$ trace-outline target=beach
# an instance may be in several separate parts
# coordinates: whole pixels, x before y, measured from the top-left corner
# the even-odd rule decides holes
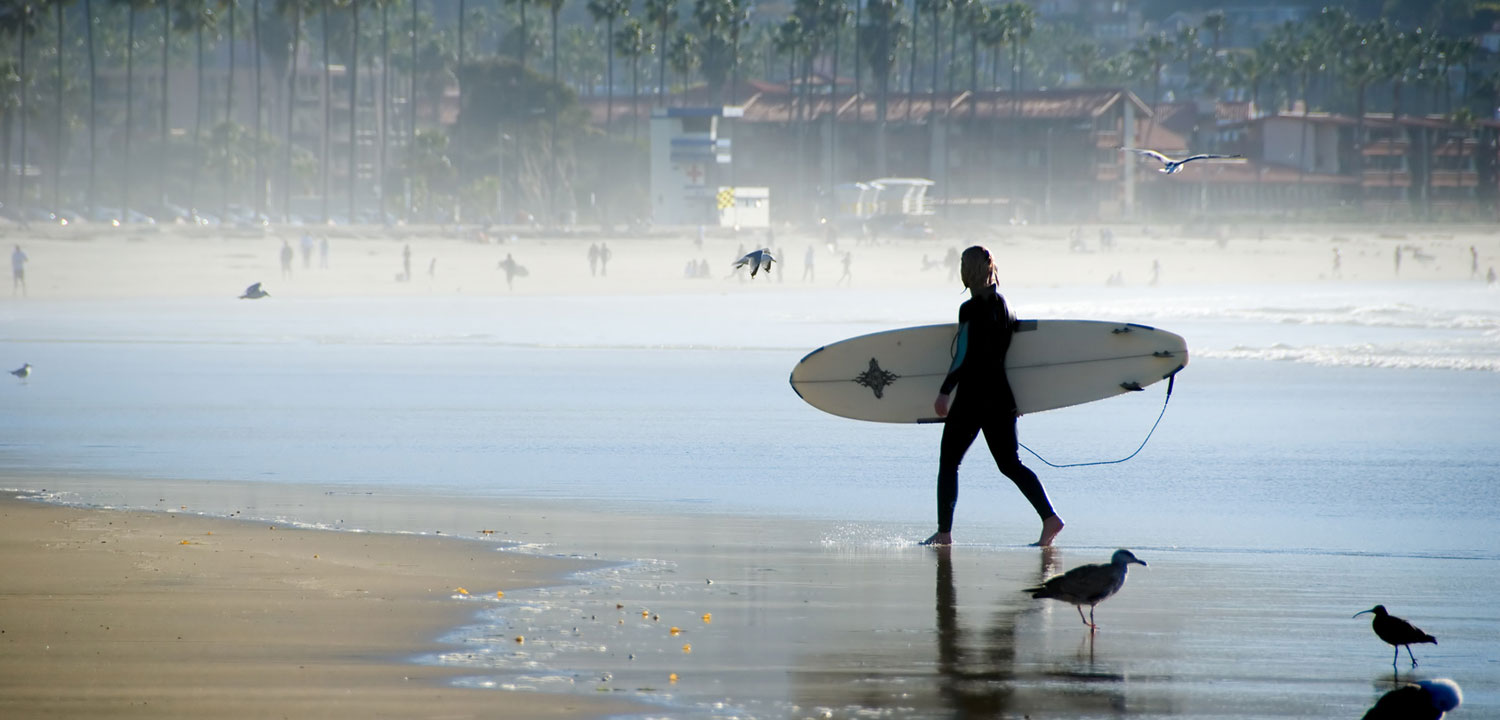
[[[783,273],[750,279],[732,274],[739,248],[755,249],[762,235],[711,234],[698,248],[692,228],[643,236],[538,235],[524,229],[330,229],[328,267],[316,251],[320,230],[213,233],[197,229],[3,230],[28,253],[27,294],[0,298],[0,360],[34,371],[0,386],[0,485],[29,499],[4,501],[0,712],[12,717],[1356,717],[1401,681],[1449,676],[1465,690],[1453,718],[1500,713],[1500,625],[1487,600],[1500,592],[1492,409],[1500,404],[1500,294],[1481,275],[1500,260],[1500,238],[1487,228],[1266,226],[1207,233],[1176,228],[1116,228],[1117,247],[1100,248],[1098,227],[987,228],[947,237],[830,248],[815,233],[778,229]],[[850,335],[951,320],[961,293],[939,261],[949,248],[984,242],[1001,258],[1001,287],[1022,317],[1109,318],[1164,327],[1187,337],[1192,359],[1169,399],[1160,384],[1123,397],[1021,419],[1021,441],[1056,464],[1122,459],[1144,443],[1129,462],[1057,469],[1024,452],[1069,524],[1054,550],[1030,548],[1038,521],[977,444],[963,468],[956,546],[946,552],[916,546],[930,532],[938,427],[870,424],[825,415],[800,402],[785,375],[809,350]],[[1089,633],[1070,605],[1032,599],[1022,589],[1125,546],[1149,563],[1097,611],[1100,633]],[[1418,668],[1350,616],[1380,603],[1440,638],[1415,648]],[[590,244],[611,247],[607,274],[590,274]],[[507,284],[498,263],[510,255],[529,272]],[[710,278],[683,277],[688,259],[710,259]],[[276,255],[286,240],[294,263],[284,278]],[[237,299],[252,281],[272,295]],[[804,256],[812,248],[815,274],[804,281]]]
[[[588,717],[630,710],[627,703],[515,693],[499,706],[491,694],[450,686],[454,669],[409,663],[410,656],[443,648],[435,639],[470,616],[466,606],[451,599],[462,592],[491,594],[553,582],[571,564],[542,558],[497,554],[492,544],[424,537],[308,531],[262,523],[170,513],[85,510],[0,498],[0,570],[5,578],[0,610],[0,712],[9,717],[394,717]]]

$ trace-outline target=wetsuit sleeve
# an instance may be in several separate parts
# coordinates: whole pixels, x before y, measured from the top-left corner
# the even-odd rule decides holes
[[[970,323],[962,318],[956,341],[956,347],[954,357],[948,373],[941,386],[940,393],[946,395],[951,393],[958,383],[961,369],[967,354],[969,339]]]

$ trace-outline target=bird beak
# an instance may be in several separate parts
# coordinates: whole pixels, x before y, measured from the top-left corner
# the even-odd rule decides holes
[[[1133,561],[1145,567],[1147,566],[1147,562],[1137,559]]]
[[[1363,614],[1369,613],[1373,612],[1373,608],[1368,610],[1367,610],[1357,613],[1353,616],[1351,617],[1358,617],[1358,615]]]

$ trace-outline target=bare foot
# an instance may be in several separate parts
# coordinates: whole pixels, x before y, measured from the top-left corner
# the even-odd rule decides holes
[[[1054,539],[1064,528],[1065,524],[1059,516],[1055,514],[1043,521],[1043,526],[1040,537],[1032,546],[1047,547],[1051,546]]]
[[[952,544],[951,533],[945,532],[937,532],[919,544],[926,546],[948,546]]]

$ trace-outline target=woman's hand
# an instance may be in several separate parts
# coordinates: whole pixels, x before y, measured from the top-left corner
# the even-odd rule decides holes
[[[946,417],[949,411],[949,407],[950,399],[948,394],[939,394],[936,399],[933,406],[937,417]]]

